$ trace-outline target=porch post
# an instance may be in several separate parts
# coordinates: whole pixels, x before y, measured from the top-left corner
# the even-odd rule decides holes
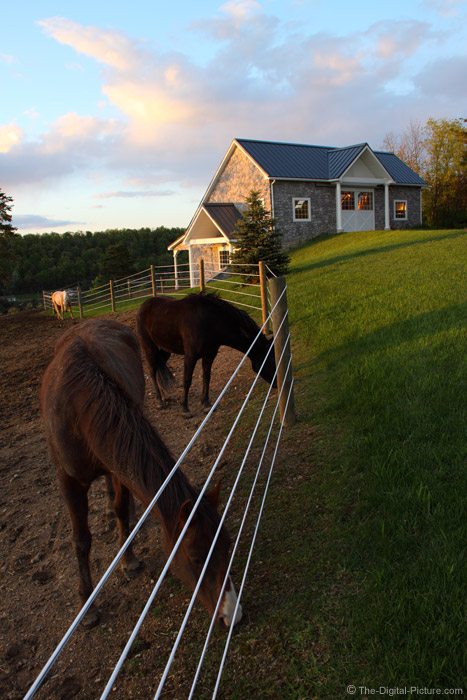
[[[336,185],[336,219],[337,227],[336,231],[339,233],[343,232],[342,221],[342,216],[341,193],[341,182],[337,180]]]
[[[390,230],[390,223],[389,200],[389,184],[386,182],[384,185],[385,210],[385,229],[383,229],[387,231]]]
[[[191,239],[188,243],[189,247],[189,261],[190,283],[190,287],[194,287],[195,286],[194,277],[193,260],[192,245]]]
[[[178,253],[179,252],[174,249],[173,251],[174,267],[175,287],[176,290],[180,289],[179,288],[178,276],[177,257]]]

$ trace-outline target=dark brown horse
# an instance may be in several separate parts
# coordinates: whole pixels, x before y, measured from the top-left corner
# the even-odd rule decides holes
[[[141,305],[137,319],[139,337],[152,373],[158,400],[161,406],[174,379],[166,363],[172,352],[184,356],[184,388],[182,406],[183,413],[189,416],[188,403],[188,393],[191,385],[194,368],[198,360],[202,358],[203,376],[203,384],[201,402],[207,411],[210,407],[209,396],[209,387],[212,365],[221,345],[225,345],[246,353],[258,334],[260,329],[248,314],[214,294],[199,293],[189,295],[179,300],[163,296],[158,296],[148,299]],[[253,369],[257,374],[273,342],[260,334],[249,354]],[[259,375],[270,383],[274,380],[275,362],[272,349]]]
[[[54,357],[44,374],[41,390],[41,406],[50,454],[56,468],[59,485],[69,510],[79,571],[79,594],[83,606],[93,589],[89,566],[91,535],[88,524],[88,490],[92,482],[101,475],[111,476],[115,493],[114,503],[121,546],[129,532],[129,508],[130,492],[148,506],[174,465],[174,460],[156,431],[143,415],[144,377],[137,337],[130,329],[116,322],[105,320],[93,320],[79,325],[66,332],[56,344]],[[194,590],[220,521],[217,510],[219,485],[204,496],[175,556],[172,566],[174,573]],[[161,523],[167,554],[171,552],[198,495],[183,473],[178,468],[159,498],[153,512]],[[229,578],[223,592],[222,588],[228,564],[229,537],[227,531],[222,527],[200,589],[198,597],[212,616],[220,594],[222,599],[218,614],[219,620],[231,626],[236,599],[234,587]],[[125,551],[124,568],[137,569],[139,564],[130,547]],[[84,619],[85,626],[91,626],[99,620],[96,610],[92,606]]]

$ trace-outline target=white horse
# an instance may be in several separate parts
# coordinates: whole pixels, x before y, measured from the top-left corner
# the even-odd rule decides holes
[[[71,297],[69,293],[65,290],[66,291],[55,291],[52,295],[52,302],[58,318],[62,320],[64,319],[64,315],[68,309],[72,319],[73,317],[71,301]]]

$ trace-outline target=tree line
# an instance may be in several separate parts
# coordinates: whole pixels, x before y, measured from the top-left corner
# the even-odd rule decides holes
[[[167,228],[162,226],[157,228],[125,229],[115,229],[98,232],[53,233],[18,235],[11,231],[4,234],[0,233],[1,247],[4,262],[0,267],[0,294],[14,294],[31,293],[59,289],[78,282],[85,289],[147,269],[151,265],[173,265],[173,256],[166,247],[185,231],[181,227]],[[186,262],[182,251],[178,259],[180,263]],[[2,194],[0,190],[0,207]]]
[[[426,181],[428,187],[423,190],[422,197],[423,223],[430,227],[437,228],[457,228],[467,226],[467,119],[460,118],[455,120],[439,119],[429,119],[424,125],[412,120],[407,128],[399,134],[389,133],[384,139],[383,148],[393,152]]]

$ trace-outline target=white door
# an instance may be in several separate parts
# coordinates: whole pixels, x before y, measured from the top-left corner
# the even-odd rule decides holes
[[[342,227],[344,231],[349,232],[375,230],[374,205],[374,195],[373,190],[347,189],[342,191],[341,199],[342,215]]]

